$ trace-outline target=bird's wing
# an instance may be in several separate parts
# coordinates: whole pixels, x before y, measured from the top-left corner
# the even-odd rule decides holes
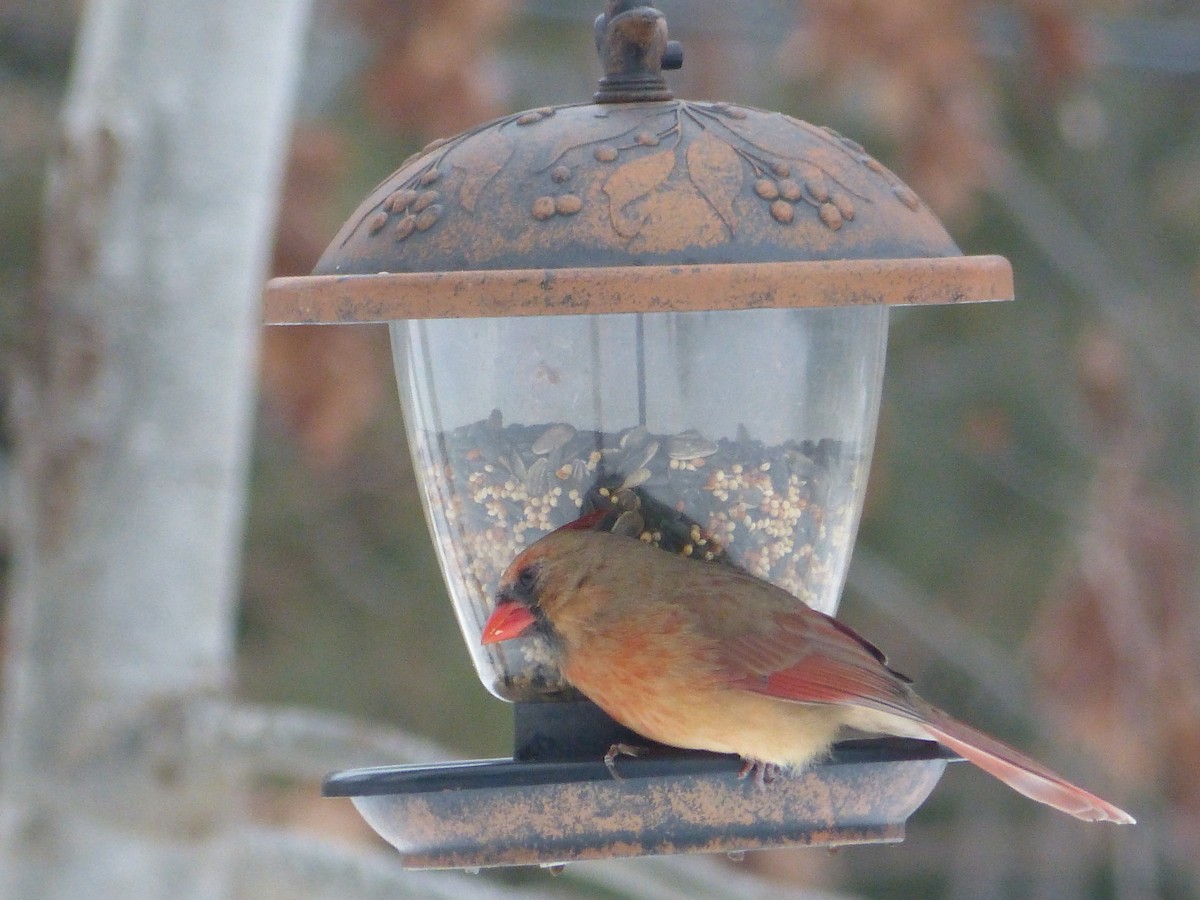
[[[1122,810],[1075,785],[1019,751],[955,719],[917,697],[905,677],[889,668],[882,652],[845,625],[824,614],[805,608],[780,609],[774,592],[759,594],[759,610],[771,610],[752,621],[725,615],[721,627],[707,632],[716,650],[718,671],[733,688],[799,703],[823,703],[853,706],[888,715],[886,732],[935,739],[1025,795],[1085,820],[1131,823],[1135,820]],[[916,727],[896,730],[896,716]],[[871,731],[881,719],[869,718]],[[721,600],[726,603],[734,598],[727,594]]]
[[[794,609],[773,614],[770,624],[722,641],[720,665],[730,684],[736,688],[796,702],[852,704],[912,718],[917,714],[906,678],[890,669],[883,653],[843,623],[816,611]]]

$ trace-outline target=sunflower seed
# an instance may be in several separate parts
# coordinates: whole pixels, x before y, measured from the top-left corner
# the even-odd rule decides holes
[[[613,495],[613,504],[624,511],[635,511],[639,509],[641,505],[641,500],[637,492],[631,489],[621,489]]]
[[[570,483],[577,488],[582,489],[589,477],[589,471],[586,463],[582,459],[577,459],[572,462],[572,470],[570,478]]]
[[[563,422],[549,426],[532,444],[532,452],[537,455],[545,455],[562,448],[576,435],[576,429],[572,426]]]
[[[695,432],[685,432],[666,439],[666,452],[670,458],[681,461],[692,460],[709,456],[717,452],[718,444]]]
[[[634,469],[646,467],[658,452],[660,446],[660,442],[656,440],[652,440],[644,446],[637,450],[630,453],[624,464],[624,468]]]
[[[650,435],[648,428],[643,425],[638,425],[624,431],[621,435],[618,442],[618,446],[624,449],[631,450],[639,448],[649,439]]]
[[[551,486],[552,471],[549,460],[543,457],[534,461],[528,468],[525,480],[526,488],[530,496],[541,496],[548,492]]]
[[[500,462],[506,466],[515,477],[522,481],[526,480],[528,475],[526,466],[519,453],[514,452],[509,455],[501,455]]]
[[[652,474],[649,469],[643,468],[637,468],[627,474],[619,489],[617,490],[625,490],[633,488],[643,484],[650,479]]]
[[[631,537],[638,537],[644,529],[644,519],[638,511],[628,510],[620,514],[611,529],[613,533]]]

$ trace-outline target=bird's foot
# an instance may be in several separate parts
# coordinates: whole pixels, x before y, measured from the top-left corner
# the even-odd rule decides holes
[[[639,757],[646,748],[620,742],[612,744],[604,756],[604,762],[612,777],[618,781],[623,781],[622,776],[617,772],[616,761],[619,756]]]
[[[775,764],[753,759],[743,759],[743,764],[738,773],[738,779],[744,779],[749,776],[753,776],[755,785],[760,789],[765,789],[766,785],[772,783],[781,771],[781,767]]]

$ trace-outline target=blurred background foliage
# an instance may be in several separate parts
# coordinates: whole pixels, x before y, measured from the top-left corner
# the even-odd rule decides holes
[[[763,0],[753,3],[661,1],[688,59],[671,81],[680,96],[776,108],[852,135],[903,177],[939,213],[966,253],[1003,253],[1015,264],[1018,302],[995,306],[898,311],[894,316],[875,466],[842,616],[880,642],[931,699],[1020,744],[1134,812],[1137,829],[1088,828],[1018,798],[964,767],[954,767],[899,847],[759,854],[744,864],[789,883],[883,897],[1200,897],[1200,778],[1200,612],[1196,550],[1200,520],[1200,7],[1176,0]],[[479,685],[452,616],[413,483],[385,333],[373,327],[267,329],[247,533],[240,641],[243,696],[328,708],[392,724],[439,741],[464,756],[508,755],[511,713]],[[506,111],[589,98],[597,73],[590,28],[599,0],[317,0],[273,264],[276,274],[304,274],[360,198],[416,148]],[[0,350],[19,353],[36,275],[36,237],[44,167],[80,4],[66,0],[4,0],[0,11]],[[314,828],[356,832],[307,789],[263,813]]]

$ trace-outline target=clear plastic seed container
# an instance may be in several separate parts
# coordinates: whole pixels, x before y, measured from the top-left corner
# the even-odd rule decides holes
[[[455,610],[480,677],[489,690],[505,700],[526,701],[561,695],[568,689],[536,637],[483,648],[479,641],[501,574],[516,555],[541,536],[596,507],[611,509],[606,527],[705,564],[737,566],[778,585],[816,609],[833,614],[838,603],[862,505],[878,411],[887,327],[886,306],[852,308],[417,320],[392,323],[396,369],[425,510]]]

